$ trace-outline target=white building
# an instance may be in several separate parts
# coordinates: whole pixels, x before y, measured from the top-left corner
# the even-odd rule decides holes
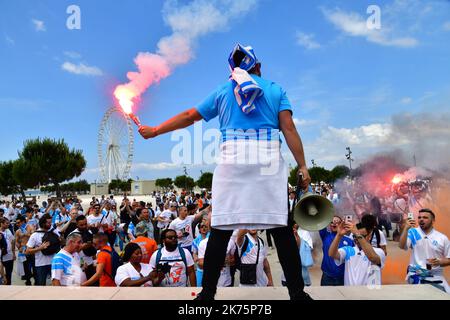
[[[109,190],[109,184],[107,183],[92,183],[90,186],[90,194],[93,195],[107,195]]]
[[[147,195],[151,194],[158,189],[156,186],[156,180],[139,180],[137,181],[133,181],[131,184],[131,195]]]

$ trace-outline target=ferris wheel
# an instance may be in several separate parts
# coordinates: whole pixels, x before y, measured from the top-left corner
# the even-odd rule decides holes
[[[101,174],[102,182],[110,182],[114,179],[125,180],[129,178],[130,171],[134,152],[134,141],[132,125],[129,117],[119,108],[112,107],[105,112],[101,122],[98,134],[98,157]]]

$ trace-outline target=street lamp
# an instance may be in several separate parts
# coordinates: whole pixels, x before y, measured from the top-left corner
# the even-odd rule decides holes
[[[346,150],[349,152],[345,155],[347,159],[348,161],[349,159],[349,167],[350,171],[352,170],[352,166],[351,165],[352,161],[353,161],[355,160],[351,158],[352,151],[351,151],[350,147],[346,147]]]

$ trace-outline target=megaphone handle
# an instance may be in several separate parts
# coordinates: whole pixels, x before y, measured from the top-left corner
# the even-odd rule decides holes
[[[296,196],[295,203],[297,203],[300,197],[303,192],[302,193],[301,183],[303,180],[303,175],[301,172],[299,175],[298,173],[296,188]]]

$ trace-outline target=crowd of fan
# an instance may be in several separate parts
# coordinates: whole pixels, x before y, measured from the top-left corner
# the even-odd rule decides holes
[[[170,287],[201,286],[203,266],[210,228],[211,193],[205,192],[198,194],[172,191],[165,193],[154,193],[155,209],[151,203],[132,201],[125,196],[119,207],[112,195],[108,198],[97,199],[93,197],[86,211],[76,198],[61,200],[55,199],[43,202],[41,207],[34,203],[19,204],[6,201],[0,204],[0,238],[1,248],[0,281],[10,286],[15,263],[17,273],[27,285],[46,285],[50,279],[53,286],[133,286]],[[418,199],[423,190],[418,193],[414,186],[399,186],[391,202],[395,205],[389,206],[387,200],[361,192],[336,193],[331,185],[317,183],[311,190],[326,197],[335,205],[336,214],[328,227],[319,232],[323,251],[321,285],[382,285],[381,274],[387,255],[387,240],[390,230],[383,221],[392,214],[396,205],[402,209],[398,225],[398,239],[400,247],[405,250],[412,249],[411,261],[408,270],[409,283],[430,283],[443,290],[449,290],[441,270],[450,262],[450,245],[447,237],[433,228],[436,216],[430,209],[419,208],[414,216],[407,215],[413,208],[404,205]],[[219,287],[234,286],[237,270],[239,286],[274,286],[268,258],[269,248],[273,247],[269,230],[265,230],[267,243],[260,237],[262,230],[235,230],[228,246],[227,253],[218,283]],[[313,248],[313,233],[301,229],[294,221],[293,228],[302,262],[302,274],[305,285],[312,285],[308,269],[314,264],[311,252]],[[289,190],[289,211],[295,208],[295,191]],[[282,285],[286,284],[282,274]],[[386,234],[381,230],[384,225]]]

